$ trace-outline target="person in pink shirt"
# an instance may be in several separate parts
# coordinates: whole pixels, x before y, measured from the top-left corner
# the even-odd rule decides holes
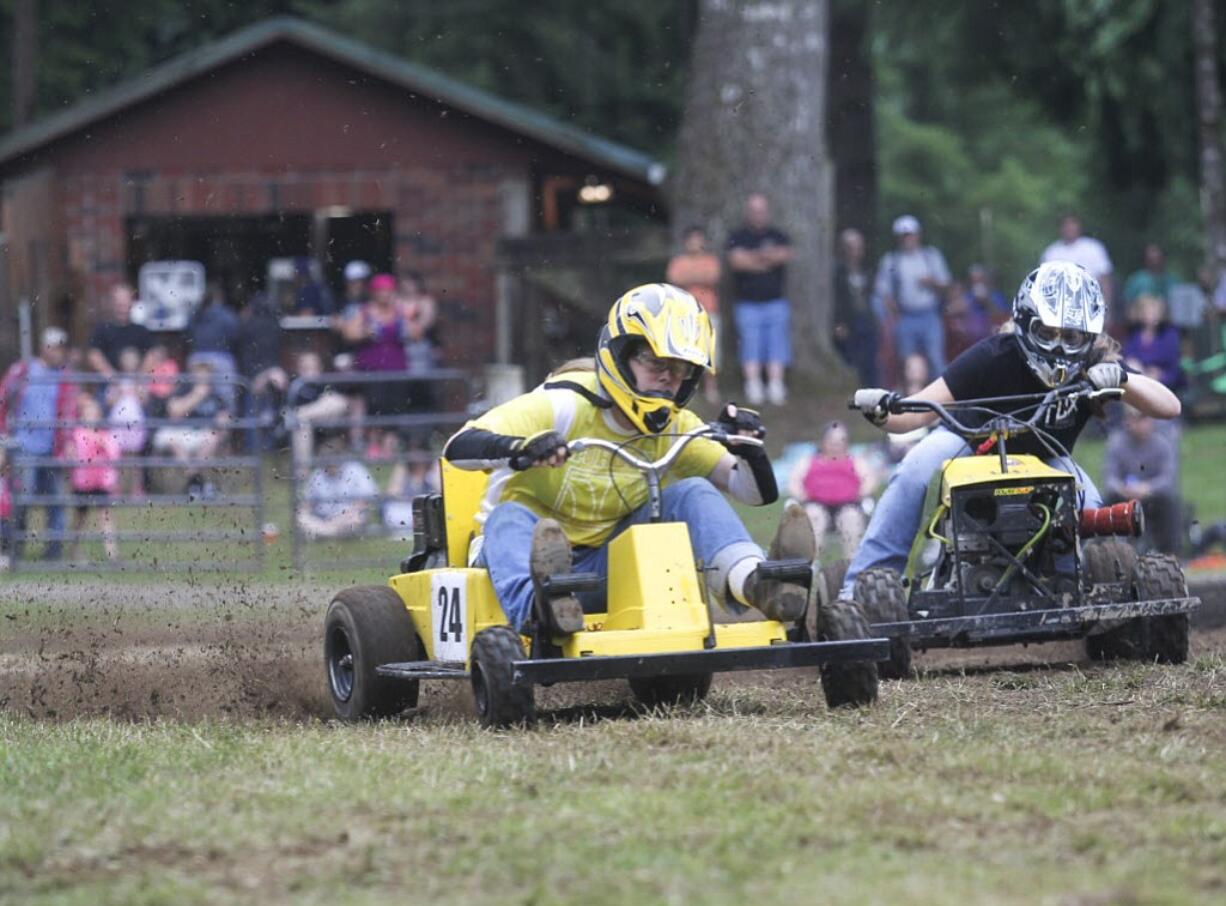
[[[789,494],[803,505],[812,523],[820,555],[827,531],[833,526],[840,534],[844,557],[850,558],[858,547],[867,525],[867,515],[860,503],[871,493],[876,482],[873,474],[860,466],[850,454],[848,431],[840,421],[827,423],[821,433],[818,452],[812,457],[798,464],[789,480]]]
[[[98,501],[82,502],[76,506],[73,524],[73,532],[83,532],[88,522],[91,509],[96,511],[103,535],[107,559],[114,561],[118,556],[111,509],[107,502],[119,485],[118,469],[113,465],[122,455],[119,443],[112,430],[104,424],[101,406],[92,395],[82,393],[77,398],[77,416],[80,424],[72,428],[65,451],[66,458],[76,462],[70,470],[70,485],[73,494],[79,498],[96,497]],[[71,546],[71,557],[75,560],[80,539],[74,539]]]

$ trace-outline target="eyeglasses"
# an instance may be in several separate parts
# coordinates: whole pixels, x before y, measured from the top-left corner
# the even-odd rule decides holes
[[[1089,347],[1093,340],[1094,335],[1081,330],[1069,328],[1061,328],[1044,325],[1037,321],[1031,321],[1029,332],[1031,338],[1038,346],[1046,351],[1053,351],[1058,348],[1067,353],[1075,354],[1083,351]]]
[[[685,380],[697,373],[700,367],[684,360],[669,358],[659,358],[645,348],[631,357],[643,366],[654,376],[659,376],[667,374],[678,380]]]

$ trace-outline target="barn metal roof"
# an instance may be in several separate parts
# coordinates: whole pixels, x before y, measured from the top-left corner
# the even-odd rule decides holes
[[[424,98],[431,99],[590,162],[598,166],[657,186],[665,179],[666,166],[646,154],[585,131],[526,106],[506,100],[311,23],[292,17],[278,17],[261,22],[167,61],[130,80],[4,136],[0,143],[0,166],[176,86],[280,41],[292,43],[388,82]]]

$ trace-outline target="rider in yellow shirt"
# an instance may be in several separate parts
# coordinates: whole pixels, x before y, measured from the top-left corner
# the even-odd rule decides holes
[[[571,456],[566,444],[575,438],[592,437],[632,445],[640,458],[659,459],[681,435],[702,423],[686,408],[706,373],[714,373],[714,334],[707,315],[692,295],[665,283],[632,288],[614,304],[598,339],[594,369],[566,371],[528,393],[495,408],[465,425],[447,444],[443,456],[458,467],[492,472],[478,518],[484,529],[473,562],[486,567],[508,619],[517,630],[527,620],[544,578],[574,571],[607,575],[607,544],[630,524],[647,521],[647,488],[639,473],[607,451],[591,448]],[[779,497],[769,459],[760,446],[702,439],[691,441],[662,481],[663,520],[687,522],[695,554],[705,565],[711,592],[722,602],[755,607],[774,620],[793,621],[803,616],[807,597],[804,587],[758,577],[756,567],[766,558],[721,492],[753,506],[772,503]],[[802,509],[786,509],[771,550],[772,557],[813,559],[815,546],[811,526]],[[553,598],[542,616],[558,634],[577,632],[583,628],[583,611],[576,597]],[[765,434],[758,413],[729,406],[720,417],[732,433]]]

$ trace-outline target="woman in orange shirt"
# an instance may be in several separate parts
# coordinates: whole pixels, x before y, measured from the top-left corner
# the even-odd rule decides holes
[[[690,226],[683,234],[683,251],[669,261],[665,282],[679,287],[694,296],[708,315],[716,337],[715,347],[718,353],[720,339],[720,327],[718,287],[721,276],[721,265],[719,257],[708,251],[706,231],[700,226]],[[704,396],[709,403],[718,404],[720,400],[714,372],[707,371],[704,376]]]

